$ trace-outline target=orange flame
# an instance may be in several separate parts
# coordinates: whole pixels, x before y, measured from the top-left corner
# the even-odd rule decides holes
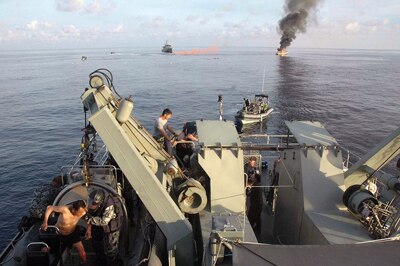
[[[175,54],[182,55],[200,55],[216,53],[220,50],[219,49],[218,47],[210,47],[203,49],[195,48],[190,51],[185,51],[175,52]]]
[[[277,51],[276,55],[282,56],[286,56],[288,53],[286,49],[284,48],[278,48]]]

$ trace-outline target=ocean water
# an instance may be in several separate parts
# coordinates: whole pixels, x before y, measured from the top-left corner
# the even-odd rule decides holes
[[[400,51],[291,49],[289,56],[282,58],[275,56],[273,48],[222,48],[216,53],[204,55],[162,55],[159,48],[118,48],[113,49],[18,51],[0,51],[0,238],[0,249],[3,249],[16,232],[17,224],[26,211],[32,198],[33,190],[59,173],[62,166],[73,163],[80,149],[81,129],[84,125],[84,115],[80,96],[88,85],[88,74],[98,68],[106,68],[113,72],[115,89],[123,96],[132,95],[135,103],[134,114],[151,132],[153,121],[165,107],[172,108],[174,115],[170,123],[176,128],[181,128],[184,122],[200,118],[217,119],[219,115],[218,111],[217,96],[223,94],[225,118],[231,120],[244,99],[262,91],[263,72],[265,67],[265,80],[264,93],[270,94],[270,101],[275,111],[264,126],[246,129],[252,131],[261,130],[268,133],[285,133],[284,120],[320,120],[341,145],[360,155],[365,153],[383,138],[400,126]],[[88,57],[86,61],[80,60],[83,55]]]

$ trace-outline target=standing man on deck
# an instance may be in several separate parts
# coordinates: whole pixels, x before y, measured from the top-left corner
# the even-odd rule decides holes
[[[120,230],[123,220],[122,208],[118,199],[110,194],[106,196],[104,190],[100,189],[95,189],[89,195],[89,202],[88,206],[89,210],[89,214],[88,225],[86,233],[86,239],[92,238],[92,242],[93,248],[96,253],[96,266],[114,266],[118,265],[119,245]]]
[[[56,225],[59,231],[60,239],[63,244],[67,246],[72,246],[77,249],[80,257],[81,263],[86,263],[86,253],[83,245],[80,239],[80,233],[77,225],[80,219],[87,213],[86,204],[83,200],[78,200],[73,203],[72,207],[64,206],[55,206],[51,205],[47,207],[44,217],[44,221],[40,228],[45,231],[46,231],[48,227],[48,220],[51,213],[54,212],[60,213]]]
[[[245,169],[247,175],[246,190],[246,213],[248,217],[249,221],[251,225],[254,230],[259,232],[260,228],[261,217],[262,207],[262,192],[260,187],[261,183],[261,176],[257,164],[257,159],[255,156],[251,156],[247,165]]]
[[[164,109],[161,116],[156,119],[158,120],[155,121],[153,137],[160,143],[164,142],[165,147],[168,153],[172,155],[172,145],[174,142],[173,138],[170,137],[167,132],[168,131],[174,136],[176,136],[176,134],[172,127],[171,128],[168,124],[168,120],[172,117],[172,112],[171,110],[167,108],[168,109]]]

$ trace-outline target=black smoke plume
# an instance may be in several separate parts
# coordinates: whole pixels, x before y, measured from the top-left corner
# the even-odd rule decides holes
[[[282,34],[280,44],[280,49],[287,48],[296,37],[297,32],[305,33],[307,26],[307,19],[310,11],[314,11],[318,3],[323,0],[286,0],[284,8],[287,15],[279,21],[279,26],[280,34]]]

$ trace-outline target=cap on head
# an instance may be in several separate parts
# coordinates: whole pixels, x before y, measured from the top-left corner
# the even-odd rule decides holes
[[[105,196],[105,192],[101,189],[95,189],[97,190],[93,190],[89,195],[89,207],[95,205],[99,206],[100,205],[104,202]]]

